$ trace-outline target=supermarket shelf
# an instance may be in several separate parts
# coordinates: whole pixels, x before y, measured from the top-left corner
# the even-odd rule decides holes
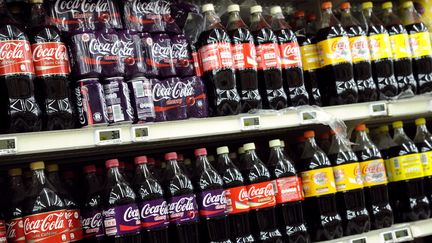
[[[96,127],[71,130],[0,135],[0,154],[6,159],[17,159],[15,155],[23,155],[47,154],[60,151],[81,151],[85,150],[102,153],[112,152],[121,147],[138,148],[144,144],[166,144],[166,140],[171,142],[190,139],[195,140],[217,138],[228,135],[248,135],[259,132],[267,132],[273,130],[290,128],[313,124],[326,124],[331,120],[339,119],[345,121],[372,121],[376,119],[385,119],[423,115],[431,112],[432,95],[427,95],[401,100],[371,102],[320,108],[305,107],[293,108],[280,111],[260,111],[254,114],[244,114],[233,116],[196,119],[190,119],[186,121],[176,121],[156,123],[150,123],[143,125],[121,125],[109,127]],[[72,157],[75,152],[67,154]]]
[[[414,239],[432,235],[432,219],[423,220],[409,223],[398,224],[391,226],[393,227],[378,230],[374,230],[360,235],[349,236],[329,241],[323,241],[320,243],[391,243],[412,241]]]

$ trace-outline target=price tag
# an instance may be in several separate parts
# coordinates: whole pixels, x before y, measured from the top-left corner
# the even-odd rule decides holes
[[[387,116],[388,114],[387,104],[385,103],[377,103],[373,104],[370,104],[369,107],[369,115],[373,117],[382,116]]]
[[[250,130],[255,130],[259,129],[261,125],[260,122],[260,117],[258,116],[252,116],[250,117],[241,117],[241,130],[245,131]]]
[[[317,117],[317,113],[314,111],[303,111],[299,113],[300,117],[301,124],[309,124],[316,123]]]
[[[360,238],[352,239],[351,238],[350,243],[367,243],[367,237],[364,237]]]
[[[121,136],[121,131],[120,127],[115,129],[97,130],[95,134],[96,145],[107,145],[118,144],[122,143]]]
[[[149,127],[147,126],[141,126],[139,127],[132,127],[132,133],[131,131],[132,137],[132,141],[136,142],[140,142],[149,140]]]
[[[382,242],[387,243],[391,243],[395,242],[394,239],[393,232],[384,232],[380,234],[382,235],[381,236]]]
[[[396,242],[402,242],[414,240],[413,239],[411,232],[409,228],[402,228],[404,229],[399,229],[394,231],[395,241]]]
[[[10,137],[6,138],[0,138],[0,155],[7,155],[16,154],[17,152],[17,138],[15,137]]]

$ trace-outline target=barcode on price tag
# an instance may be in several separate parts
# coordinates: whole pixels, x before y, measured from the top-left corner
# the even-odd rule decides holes
[[[147,126],[141,126],[139,127],[132,127],[132,133],[131,131],[132,137],[132,141],[137,142],[145,141],[149,140],[149,127]]]
[[[317,118],[317,113],[314,111],[302,111],[299,113],[300,119],[301,124],[311,124],[316,122]]]
[[[97,130],[95,133],[95,139],[96,145],[107,145],[118,144],[122,143],[121,134],[121,129],[119,128],[115,128],[117,129],[111,129]]]
[[[16,154],[17,152],[17,138],[15,137],[10,137],[6,138],[0,138],[0,155],[5,155]]]
[[[362,237],[362,238],[351,239],[350,242],[351,243],[367,243],[367,239],[366,237]]]
[[[250,117],[241,117],[241,130],[245,131],[246,130],[254,130],[259,129],[261,125],[260,122],[260,117],[258,116],[252,116]]]
[[[369,115],[373,117],[380,116],[387,116],[388,114],[387,104],[385,103],[377,103],[373,104],[370,104],[369,107]]]

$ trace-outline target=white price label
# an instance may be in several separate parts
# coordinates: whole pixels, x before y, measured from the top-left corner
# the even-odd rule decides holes
[[[395,242],[394,239],[393,232],[384,232],[380,234],[381,236],[382,242],[385,243],[391,243]]]
[[[413,239],[411,232],[409,228],[404,228],[402,229],[398,229],[394,231],[394,234],[395,242],[399,242],[412,241]]]
[[[352,239],[351,238],[350,243],[367,243],[367,237],[362,237],[360,238]]]
[[[261,126],[260,121],[260,117],[258,116],[252,116],[250,117],[241,117],[241,130],[245,131],[248,130],[256,130],[260,128]]]
[[[132,141],[137,142],[145,141],[149,140],[149,127],[147,126],[141,126],[139,127],[132,127],[132,133],[131,131],[132,137]]]
[[[97,145],[107,145],[118,144],[122,143],[121,134],[121,129],[119,128],[115,128],[117,129],[111,129],[97,130],[95,133],[96,146]]]
[[[317,121],[317,113],[314,111],[303,111],[299,113],[301,124],[309,124],[316,123]]]
[[[369,115],[373,117],[382,116],[387,116],[388,114],[387,104],[385,103],[377,103],[373,104],[370,104],[369,107]]]
[[[15,137],[10,137],[6,138],[0,138],[0,155],[7,155],[16,154],[17,152],[17,138]]]

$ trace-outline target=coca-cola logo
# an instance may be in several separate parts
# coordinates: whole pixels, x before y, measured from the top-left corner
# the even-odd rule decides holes
[[[160,204],[156,205],[152,205],[148,203],[144,204],[144,205],[141,210],[141,216],[143,219],[151,217],[156,217],[161,216],[168,215],[168,206],[166,201],[164,201]]]
[[[92,216],[93,217],[83,218],[82,221],[82,227],[85,229],[94,228],[98,228],[102,226],[102,215],[101,213],[97,213]]]
[[[154,45],[152,45],[152,51],[154,58],[163,59],[167,59],[171,58],[171,48],[168,46],[163,46],[158,43],[154,43]]]
[[[226,204],[226,200],[225,193],[223,193],[216,195],[211,194],[213,193],[208,193],[204,196],[203,201],[203,206],[206,207],[222,205]]]
[[[66,227],[65,224],[64,217],[65,219],[65,213],[63,212],[59,212],[57,213],[49,213],[45,215],[39,215],[39,217],[29,217],[25,218],[24,223],[24,231],[26,235],[34,233],[33,234],[46,232],[56,230],[62,229]],[[40,218],[41,216],[45,216],[44,218]]]
[[[131,41],[121,41],[120,51],[119,53],[122,57],[133,56],[134,56],[134,43]]]
[[[109,55],[120,56],[122,48],[120,47],[122,46],[120,41],[110,42],[101,42],[97,39],[92,39],[89,47],[90,53],[95,54]]]
[[[170,14],[170,6],[169,2],[165,1],[150,1],[150,2],[139,0],[134,0],[132,3],[132,8],[135,13],[147,14],[151,14],[152,13],[165,15],[166,14]]]
[[[57,0],[54,6],[55,10],[57,14],[63,14],[68,13],[83,12],[81,13],[87,12],[91,13],[98,12],[98,13],[105,12],[109,12],[110,9],[108,0],[99,0],[95,2],[91,0]]]
[[[243,187],[240,191],[238,196],[238,200],[242,202],[244,201],[248,201],[249,199],[248,193],[245,187]]]
[[[272,183],[268,183],[266,187],[259,187],[257,188],[253,185],[249,188],[248,193],[248,195],[250,199],[266,197],[273,196],[275,195],[274,190],[273,184]]]
[[[292,57],[292,59],[295,59],[298,55],[299,57],[299,49],[297,45],[286,45],[284,49],[283,50],[283,55],[286,57]]]
[[[331,46],[332,51],[339,52],[343,51],[349,48],[349,46],[347,42],[343,40],[341,40],[333,42],[332,47]]]
[[[156,83],[153,87],[153,100],[156,102],[165,99],[174,99],[183,98],[194,95],[194,91],[193,88],[191,84],[187,84],[183,82],[176,82],[172,87],[170,83],[166,84]]]
[[[36,62],[44,60],[51,60],[68,61],[68,55],[66,46],[62,43],[59,43],[53,46],[54,45],[49,45],[49,46],[45,43],[43,44],[35,44],[35,46],[33,49],[33,60]]]
[[[194,211],[196,210],[195,205],[194,197],[192,196],[190,197],[184,197],[175,202],[170,203],[168,206],[169,213],[172,214],[181,212]]]
[[[139,219],[140,215],[139,214],[139,210],[137,208],[129,207],[128,207],[125,212],[123,218],[125,222],[128,222]]]
[[[352,49],[363,50],[367,48],[367,41],[363,38],[361,39],[360,39],[356,41],[352,42],[352,47],[351,47]]]
[[[370,163],[368,166],[364,166],[362,172],[363,174],[367,174],[371,173],[375,174],[377,173],[381,173],[385,172],[385,167],[383,163],[377,162],[372,162],[374,163]]]
[[[11,239],[15,239],[17,236],[16,227],[21,228],[23,227],[23,223],[22,220],[14,220],[7,223],[6,222],[7,230],[7,238]]]
[[[180,44],[173,44],[172,47],[172,57],[175,58],[187,58],[188,56],[188,51],[187,47],[188,47],[187,43],[182,43]]]
[[[0,60],[17,59],[23,59],[24,57],[24,52],[30,50],[28,43],[18,42],[14,42],[10,41],[12,42],[4,42],[0,47]]]

